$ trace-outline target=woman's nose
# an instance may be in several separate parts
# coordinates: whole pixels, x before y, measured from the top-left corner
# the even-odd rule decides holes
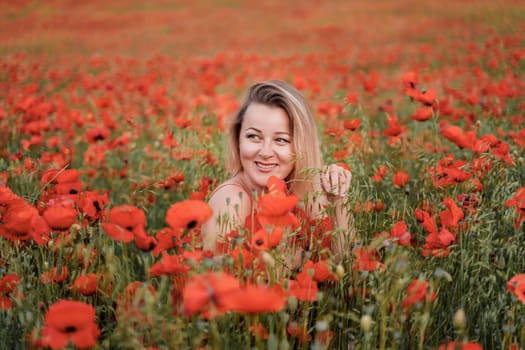
[[[264,142],[263,142],[260,150],[259,153],[262,157],[267,158],[271,157],[273,154],[273,150],[272,143],[267,141],[266,141]]]

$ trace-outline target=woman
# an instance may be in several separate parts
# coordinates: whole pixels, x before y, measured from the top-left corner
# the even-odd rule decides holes
[[[218,242],[223,240],[225,234],[242,226],[254,209],[255,198],[264,192],[268,180],[272,175],[287,182],[289,192],[302,199],[305,211],[312,220],[323,215],[325,206],[331,206],[332,222],[344,233],[332,242],[332,251],[339,256],[354,232],[349,222],[350,218],[344,207],[344,199],[350,185],[352,175],[349,170],[337,165],[322,167],[321,154],[315,121],[302,94],[290,84],[276,80],[270,80],[252,85],[241,107],[234,118],[230,128],[229,151],[227,165],[233,176],[216,188],[209,199],[209,203],[213,210],[213,217],[202,226],[203,242],[204,249],[216,251]]]

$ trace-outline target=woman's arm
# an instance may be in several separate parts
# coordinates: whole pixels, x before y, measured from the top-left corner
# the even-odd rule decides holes
[[[335,164],[326,167],[324,171],[320,174],[321,187],[324,192],[320,199],[328,214],[331,218],[335,226],[336,231],[341,232],[332,238],[332,251],[337,260],[341,260],[343,256],[351,250],[355,235],[355,228],[353,224],[353,218],[347,206],[346,200],[348,191],[350,187],[352,176],[351,171]]]

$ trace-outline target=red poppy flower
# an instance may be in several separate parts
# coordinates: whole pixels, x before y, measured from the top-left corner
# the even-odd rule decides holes
[[[180,171],[174,171],[169,177],[164,180],[161,180],[157,181],[156,186],[163,189],[175,189],[185,178],[185,173],[184,173]]]
[[[271,287],[263,286],[247,285],[238,289],[234,290],[224,298],[224,307],[231,311],[248,314],[253,314],[269,312],[277,312],[283,309],[286,304],[286,299],[281,286],[277,285]]]
[[[190,230],[196,228],[198,228],[212,216],[212,209],[206,202],[199,200],[185,200],[171,205],[166,214],[166,223],[174,230]]]
[[[332,241],[333,235],[329,234],[333,229],[333,223],[331,218],[327,216],[319,219],[311,219],[304,210],[297,210],[298,214],[306,224],[301,227],[301,230],[298,235],[292,235],[290,244],[299,246],[305,248],[311,247],[312,242],[319,250],[326,249],[330,249]]]
[[[433,114],[433,110],[431,106],[427,106],[425,107],[421,107],[416,110],[415,114],[414,114],[410,117],[412,120],[419,121],[425,121],[429,120],[432,116]]]
[[[379,268],[380,269],[384,269],[384,264],[381,263],[379,254],[375,248],[364,246],[353,251],[356,256],[356,259],[354,263],[353,270],[356,271],[374,271]]]
[[[525,304],[525,274],[518,274],[511,278],[507,283],[507,289],[516,296],[521,303]]]
[[[359,128],[361,124],[361,120],[356,118],[353,119],[345,120],[343,123],[344,128],[351,131],[355,131],[355,130],[359,129]]]
[[[118,225],[110,223],[102,223],[102,227],[105,232],[112,238],[116,241],[121,242],[128,243],[134,240],[134,236],[133,232]]]
[[[403,74],[401,78],[402,82],[403,89],[406,91],[407,90],[416,89],[418,82],[418,76],[417,72],[411,71],[412,72],[407,72]]]
[[[391,229],[391,232],[390,237],[396,239],[397,243],[403,246],[411,245],[410,244],[411,239],[411,235],[408,231],[406,223],[403,221],[397,221]]]
[[[297,279],[300,280],[307,278],[307,276],[302,276],[307,274],[310,279],[310,274],[313,280],[317,282],[334,281],[338,280],[337,276],[330,270],[330,264],[328,260],[321,260],[315,263],[309,259],[304,265]]]
[[[288,288],[286,291],[288,296],[295,296],[298,300],[312,302],[317,300],[318,286],[317,282],[307,273],[303,274],[298,274],[297,280],[287,280]]]
[[[380,165],[376,171],[375,175],[371,176],[371,180],[374,182],[381,182],[383,178],[386,174],[388,170],[388,168],[384,165]]]
[[[172,131],[168,131],[164,136],[162,141],[162,145],[170,148],[175,147],[179,145],[177,141],[176,141],[174,137],[174,133]]]
[[[415,216],[418,221],[422,223],[423,228],[429,233],[432,233],[437,232],[437,225],[434,220],[432,216],[428,213],[430,212],[417,208],[415,210]]]
[[[94,295],[97,290],[99,281],[101,276],[95,273],[91,273],[82,275],[75,279],[74,283],[68,288],[72,291],[86,296]]]
[[[456,235],[444,228],[443,228],[438,232],[432,232],[428,235],[426,239],[426,243],[422,246],[423,250],[422,255],[424,256],[445,257],[449,255],[450,250],[450,246],[455,243]]]
[[[475,210],[476,206],[480,203],[480,199],[478,197],[475,193],[471,193],[467,194],[464,193],[456,195],[456,199],[461,203],[461,207],[467,210],[471,215]]]
[[[152,252],[154,256],[156,256],[163,251],[177,247],[181,247],[184,241],[181,238],[182,234],[180,230],[175,230],[166,227],[156,232],[156,237],[157,243],[155,247]]]
[[[402,303],[403,307],[406,309],[415,304],[419,302],[429,302],[435,300],[436,296],[435,292],[432,290],[432,286],[426,281],[422,280],[413,280],[410,284],[407,289],[407,294],[405,298]]]
[[[229,251],[228,254],[233,260],[236,269],[243,267],[247,269],[251,268],[254,260],[255,260],[255,258],[254,254],[250,251],[248,249],[239,247],[236,247]]]
[[[269,190],[269,192],[261,196],[258,201],[258,211],[257,216],[260,223],[264,225],[279,226],[291,226],[295,228],[299,226],[299,222],[296,216],[292,212],[299,202],[299,198],[293,194],[289,195],[285,193],[285,185],[283,181],[273,176],[269,178],[267,186]]]
[[[525,187],[519,187],[516,191],[512,199],[508,200],[503,204],[507,207],[514,207],[518,215],[515,221],[515,228],[518,228],[520,226],[521,222],[525,221]]]
[[[275,227],[271,228],[262,228],[258,230],[252,235],[251,240],[251,245],[254,249],[259,250],[264,250],[271,249],[275,247],[280,243],[282,238],[284,234],[284,229],[281,227]]]
[[[17,199],[10,202],[2,217],[0,224],[0,235],[6,238],[14,241],[17,240],[27,240],[32,238],[30,233],[31,227],[31,223],[34,217],[38,216],[38,211],[32,206],[28,204],[22,199]]]
[[[442,188],[455,185],[465,181],[472,178],[472,174],[471,174],[461,169],[466,166],[468,162],[459,160],[455,161],[453,155],[449,154],[440,160],[435,168],[428,169],[428,172],[432,175],[433,179],[433,183],[434,187],[438,188]]]
[[[393,182],[394,186],[399,187],[403,187],[407,185],[409,181],[409,176],[407,173],[400,171],[393,176]]]
[[[50,238],[51,230],[47,222],[43,217],[38,215],[34,215],[31,220],[29,234],[34,241],[39,245],[43,245],[44,243],[48,242]]]
[[[383,135],[385,136],[392,137],[396,137],[400,135],[405,131],[405,127],[401,126],[396,115],[389,115],[386,120],[387,122],[387,128],[383,130]]]
[[[212,182],[212,180],[208,178],[204,177],[203,177],[200,182],[199,192],[194,193],[194,197],[199,197],[197,198],[191,198],[189,199],[193,199],[204,200],[205,199],[209,192],[210,185]]]
[[[52,169],[43,173],[41,180],[41,182],[45,184],[48,183],[58,184],[59,183],[70,183],[78,181],[81,174],[78,170],[74,169]]]
[[[156,247],[157,241],[155,238],[149,235],[144,231],[140,230],[135,233],[134,240],[136,247],[143,251],[150,251]]]
[[[95,191],[85,191],[80,194],[78,202],[78,206],[80,211],[88,220],[92,222],[96,220],[105,220],[104,213],[104,208],[109,202],[108,196],[107,192],[103,194],[100,194]]]
[[[460,149],[468,148],[472,148],[476,139],[475,131],[471,131],[465,132],[458,126],[450,125],[445,122],[441,122],[439,126],[439,130],[440,134],[450,141],[456,144]]]
[[[270,249],[276,247],[281,241],[283,237],[284,233],[284,229],[281,227],[274,227],[268,234],[268,245]]]
[[[149,270],[151,277],[155,277],[165,275],[170,275],[178,273],[184,273],[190,270],[190,266],[184,264],[185,260],[182,255],[169,255],[166,251],[162,251],[162,259],[151,266]]]
[[[415,100],[419,102],[425,106],[436,106],[437,95],[435,90],[423,90],[425,91],[420,91],[420,93],[415,96]]]
[[[0,185],[0,206],[3,205],[7,205],[11,202],[15,200],[19,200],[21,198],[14,194],[10,188],[3,186],[5,185]]]
[[[13,302],[12,302],[10,297],[9,296],[0,294],[0,310],[6,310],[10,309],[13,305]]]
[[[334,160],[339,161],[346,159],[346,158],[349,154],[348,148],[347,150],[346,148],[344,149],[336,150],[332,152],[332,157],[333,155]]]
[[[202,311],[204,317],[208,318],[212,318],[221,314],[229,310],[227,304],[224,300],[228,298],[232,293],[237,291],[240,287],[240,282],[234,277],[225,273],[208,272],[204,274],[192,276],[187,282],[182,293],[183,302],[182,307],[182,312],[189,317]]]
[[[137,233],[145,233],[146,218],[144,212],[139,208],[129,205],[121,205],[111,209],[109,216],[109,222],[101,224],[103,228],[110,237],[117,241],[128,243],[132,241]]]
[[[498,146],[502,141],[501,141],[495,136],[491,134],[487,134],[482,136],[474,143],[473,150],[477,153],[487,153]]]
[[[191,261],[191,263],[200,263],[204,258],[209,259],[213,257],[213,252],[209,251],[204,251],[200,249],[195,249],[191,250],[183,250],[182,255],[186,261]]]
[[[82,190],[82,183],[79,179],[81,174],[78,170],[74,169],[54,169],[47,171],[43,174],[41,179],[41,183],[45,185],[52,185],[51,187],[46,189],[48,195],[74,195],[80,193]]]
[[[285,192],[287,191],[287,187],[285,181],[273,175],[268,178],[266,186],[269,192]]]
[[[458,222],[464,218],[464,213],[457,205],[452,198],[445,198],[443,202],[448,209],[439,213],[441,220],[441,225],[444,227],[449,229],[458,227]]]
[[[17,274],[11,273],[13,274],[8,274],[4,275],[0,281],[0,293],[2,293],[6,294],[12,292],[15,288],[21,281],[21,279]]]
[[[107,139],[108,138],[110,134],[110,130],[105,127],[95,127],[88,129],[85,133],[88,143],[95,143],[99,141],[103,141]]]
[[[355,92],[349,92],[346,96],[345,98],[346,102],[350,104],[355,105],[357,104],[357,100],[358,94]]]
[[[380,80],[380,76],[379,75],[376,71],[372,70],[367,74],[361,71],[357,72],[357,77],[360,81],[365,91],[371,94],[371,95],[375,94],[376,89],[378,84]]]
[[[44,319],[45,324],[42,329],[42,341],[44,345],[56,349],[62,349],[71,344],[80,349],[88,348],[96,346],[97,340],[100,335],[100,330],[98,326],[95,322],[96,314],[93,306],[80,302],[68,300],[60,300],[49,307]]]
[[[75,222],[78,215],[77,211],[74,207],[74,203],[68,198],[64,198],[59,200],[53,200],[53,202],[48,204],[42,215],[51,229],[61,231],[69,229]]]
[[[15,291],[16,286],[21,282],[21,278],[16,274],[8,274],[3,276],[0,280],[0,310],[6,310],[12,307],[12,302],[9,294]],[[18,295],[13,295],[16,296]]]
[[[256,250],[267,250],[269,249],[267,228],[261,228],[253,234],[250,241],[251,241],[251,247]]]
[[[483,348],[480,344],[472,342],[450,342],[448,343],[440,346],[438,350],[483,350]]]
[[[63,282],[67,278],[69,274],[69,270],[66,266],[62,266],[59,270],[56,266],[50,270],[43,273],[40,277],[40,281],[43,283],[59,283]]]

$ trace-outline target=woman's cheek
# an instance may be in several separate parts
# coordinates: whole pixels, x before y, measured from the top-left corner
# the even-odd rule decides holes
[[[240,144],[240,153],[241,157],[254,157],[257,152],[258,146],[256,145],[258,144],[245,142]]]
[[[293,161],[294,157],[293,147],[289,146],[287,146],[280,150],[279,154],[280,160],[287,163],[291,163]]]

